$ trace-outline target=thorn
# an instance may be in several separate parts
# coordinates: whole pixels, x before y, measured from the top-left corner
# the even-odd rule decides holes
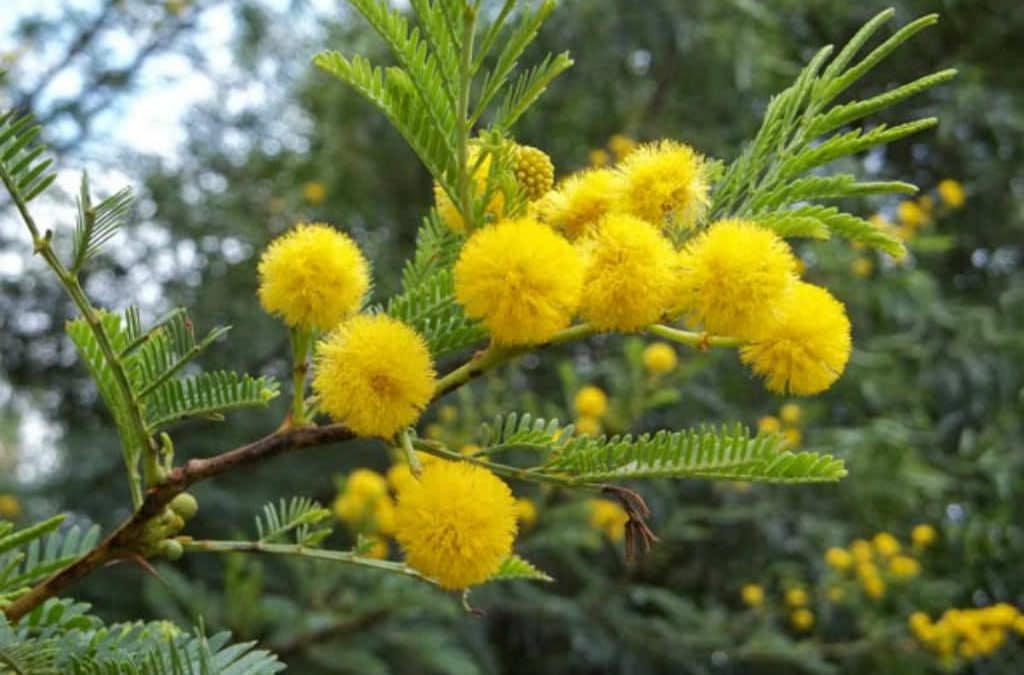
[[[131,560],[141,567],[146,572],[162,583],[165,583],[162,577],[159,573],[147,560],[138,553],[135,553],[131,556]]]

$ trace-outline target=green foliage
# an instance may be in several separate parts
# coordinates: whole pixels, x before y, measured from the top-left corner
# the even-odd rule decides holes
[[[294,497],[290,500],[281,499],[277,504],[272,502],[263,506],[261,515],[257,515],[255,522],[258,540],[263,543],[286,542],[291,538],[287,535],[293,534],[294,543],[305,546],[317,546],[332,532],[332,528],[323,522],[331,517],[331,512],[314,500],[304,497]]]
[[[830,456],[809,452],[786,452],[782,450],[782,438],[774,433],[750,437],[748,430],[740,425],[718,429],[708,428],[679,432],[660,431],[653,434],[612,436],[573,435],[572,427],[560,427],[557,422],[513,414],[497,419],[483,452],[494,453],[516,449],[528,449],[546,454],[546,461],[537,471],[542,475],[568,476],[579,482],[659,478],[697,478],[779,483],[833,482],[847,475],[843,462]]]
[[[826,67],[832,47],[821,48],[792,85],[770,101],[760,132],[728,169],[715,190],[712,210],[713,216],[756,217],[784,235],[824,238],[833,233],[877,248],[899,257],[904,253],[900,241],[862,218],[833,209],[801,205],[805,201],[843,198],[891,192],[908,193],[916,188],[903,182],[859,182],[849,173],[831,177],[806,174],[838,160],[934,127],[938,120],[931,117],[892,126],[880,124],[868,130],[857,127],[823,138],[828,134],[955,77],[956,70],[944,70],[918,79],[871,98],[828,107],[839,96],[913,35],[938,21],[937,15],[927,15],[905,26],[855,64],[850,65],[857,53],[895,12],[887,9],[868,22]],[[785,207],[797,205],[792,212]],[[792,214],[793,223],[785,217]]]
[[[93,548],[99,539],[99,527],[95,525],[85,530],[78,526],[74,526],[62,532],[57,531],[65,516],[57,516],[34,526],[0,537],[0,606],[5,597],[12,599],[35,583],[62,569]],[[0,533],[10,525],[0,523]]]
[[[89,259],[95,256],[126,222],[133,204],[132,190],[126,187],[95,205],[92,204],[87,175],[83,172],[80,191],[77,201],[77,216],[71,269],[75,272],[81,270]]]
[[[522,580],[541,581],[550,582],[555,580],[547,574],[538,569],[531,563],[514,554],[502,562],[498,569],[491,577],[488,581],[490,582],[514,580]]]
[[[278,385],[272,378],[251,376],[227,371],[203,372],[177,377],[179,371],[215,340],[227,332],[228,328],[217,328],[199,342],[195,340],[193,325],[184,310],[176,310],[145,332],[141,331],[137,310],[129,309],[124,320],[117,315],[101,311],[102,329],[109,338],[130,377],[133,401],[142,407],[146,431],[151,435],[172,424],[189,419],[219,419],[226,411],[249,407],[263,407],[278,394]],[[68,322],[67,332],[92,373],[119,428],[123,428],[127,414],[116,394],[119,390],[112,368],[98,342],[95,333],[84,318]]]
[[[0,675],[270,675],[284,670],[284,665],[268,652],[254,648],[254,643],[229,644],[230,635],[225,632],[207,638],[202,632],[195,636],[184,633],[172,624],[161,622],[104,625],[100,620],[87,614],[88,605],[53,599],[41,606],[23,621],[12,628],[0,614]]]
[[[32,201],[51,185],[56,178],[56,173],[50,170],[52,159],[42,157],[46,150],[45,146],[36,142],[40,132],[40,127],[34,123],[31,115],[20,115],[11,110],[0,114],[0,179],[12,197],[24,205]]]

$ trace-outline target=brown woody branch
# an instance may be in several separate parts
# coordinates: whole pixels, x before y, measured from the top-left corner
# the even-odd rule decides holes
[[[2,610],[9,622],[15,622],[49,599],[106,564],[114,561],[137,558],[140,554],[141,539],[149,521],[162,512],[172,499],[194,483],[295,450],[354,439],[356,435],[343,425],[293,429],[275,433],[251,443],[207,459],[193,459],[171,471],[164,482],[148,491],[140,508],[93,549],[75,562],[36,586]]]

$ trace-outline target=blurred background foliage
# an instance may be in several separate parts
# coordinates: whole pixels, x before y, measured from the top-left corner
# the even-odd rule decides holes
[[[844,41],[866,18],[894,3],[900,22],[936,10],[943,19],[852,93],[876,92],[940,66],[960,69],[958,80],[900,107],[903,118],[937,115],[939,129],[858,159],[868,173],[921,184],[921,198],[907,203],[866,200],[855,208],[886,220],[909,238],[912,255],[905,263],[832,244],[800,245],[808,279],[829,286],[847,305],[855,330],[855,356],[843,379],[826,395],[799,403],[770,396],[740,368],[735,353],[648,352],[644,339],[604,338],[527,359],[425,416],[421,432],[469,446],[480,423],[506,408],[624,433],[740,420],[787,428],[793,443],[842,456],[851,474],[838,485],[791,488],[678,482],[639,486],[652,508],[659,545],[637,565],[624,562],[617,514],[606,505],[517,484],[524,501],[520,552],[557,579],[553,584],[514,583],[473,593],[483,617],[466,614],[458,600],[410,581],[310,563],[191,556],[153,577],[125,565],[105,570],[77,589],[105,618],[154,616],[228,629],[278,650],[296,673],[844,673],[1017,672],[1024,650],[1011,616],[955,614],[939,627],[929,623],[951,608],[1023,606],[1024,380],[1024,75],[1024,6],[1012,0],[910,0],[850,4],[839,0],[562,0],[535,49],[572,51],[577,64],[521,123],[518,139],[549,151],[561,175],[628,151],[629,140],[679,138],[716,157],[731,158],[756,129],[769,96],[785,87],[817,46]],[[62,1],[59,11],[25,10],[3,46],[12,102],[46,120],[64,169],[87,169],[130,182],[140,194],[137,224],[87,281],[90,292],[108,307],[140,302],[151,316],[174,304],[190,307],[200,328],[231,323],[236,339],[207,356],[209,365],[285,376],[288,336],[257,304],[255,262],[265,243],[299,219],[322,219],[351,231],[374,262],[378,299],[392,293],[431,197],[429,177],[381,115],[308,63],[321,47],[384,54],[366,26],[333,3],[264,0]],[[24,521],[67,509],[73,522],[110,525],[125,515],[127,499],[114,433],[61,327],[71,310],[6,212],[0,218],[0,516]],[[354,467],[388,471],[390,458],[369,442],[296,455],[196,489],[202,508],[191,530],[198,536],[221,537],[252,529],[251,516],[267,500],[301,493],[334,505]],[[152,154],[113,130],[161,87],[145,74],[168,55],[208,78],[216,94],[189,108],[180,129],[151,128],[144,134],[179,134],[172,153]],[[274,428],[275,419],[253,414],[177,434],[179,454],[198,457],[234,446]],[[338,524],[338,541],[381,527],[350,516]],[[211,48],[209,15],[229,21],[229,37]],[[915,545],[910,532],[921,523],[934,529],[934,541]],[[607,411],[591,398],[575,399],[589,385],[606,393]]]

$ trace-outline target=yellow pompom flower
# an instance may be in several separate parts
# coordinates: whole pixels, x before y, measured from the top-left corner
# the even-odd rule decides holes
[[[439,184],[435,182],[433,188],[436,209],[441,220],[454,232],[463,233],[466,229],[466,224],[462,214],[444,188]],[[473,183],[475,190],[474,198],[478,199],[482,198],[487,187],[492,161],[492,157],[489,153],[475,170]],[[505,212],[506,203],[505,196],[500,190],[494,190],[485,209],[485,217],[489,217],[493,220],[498,220],[502,218]],[[469,151],[469,168],[471,171],[478,161],[481,150],[478,145],[471,145]]]
[[[395,503],[390,497],[385,495],[377,500],[374,505],[373,516],[374,528],[377,533],[384,536],[390,536],[394,534],[395,530]]]
[[[928,220],[928,214],[918,203],[912,200],[904,200],[897,206],[897,216],[902,225],[915,229],[925,224]]]
[[[610,541],[615,542],[621,541],[625,535],[625,527],[629,519],[628,514],[618,502],[604,499],[591,499],[586,502],[590,510],[590,517],[589,522],[591,527],[602,532]]]
[[[385,477],[370,469],[355,469],[348,477],[345,483],[344,490],[346,494],[352,494],[366,500],[374,500],[385,495],[387,491],[387,483]]]
[[[781,429],[781,422],[776,416],[767,415],[758,419],[757,425],[759,433],[778,433]]]
[[[640,146],[628,155],[619,168],[623,181],[618,210],[628,213],[654,224],[679,230],[692,228],[703,215],[709,202],[704,158],[688,145],[670,140],[665,140]]]
[[[337,421],[346,424],[358,435],[388,438],[403,428],[416,422],[433,395],[435,387],[435,373],[432,359],[424,339],[406,324],[382,314],[358,316],[342,325],[318,345],[313,387],[318,396],[321,409]]]
[[[796,610],[790,614],[790,621],[793,627],[801,631],[808,631],[814,626],[815,618],[814,613],[804,607]]]
[[[388,483],[391,488],[396,494],[400,492],[410,485],[416,483],[417,479],[413,474],[408,464],[404,463],[395,463],[389,469],[386,475]]]
[[[14,495],[8,494],[0,494],[0,517],[8,520],[12,520],[18,517],[21,512],[21,506],[19,501]]]
[[[787,446],[790,448],[795,448],[801,445],[803,437],[802,431],[797,428],[788,428],[783,431],[783,435]]]
[[[864,257],[857,257],[851,264],[851,270],[854,275],[861,278],[865,278],[870,276],[874,269],[874,264],[871,259]]]
[[[580,312],[582,318],[600,330],[631,332],[640,330],[661,319],[667,310],[675,277],[675,253],[670,243],[654,226],[628,215],[614,214],[606,217],[591,236],[584,241],[582,248],[586,263]]]
[[[616,157],[617,161],[622,161],[635,151],[637,147],[637,142],[624,134],[614,134],[608,141],[608,147]]]
[[[839,604],[843,602],[845,598],[845,590],[840,586],[830,586],[827,590],[827,597],[829,601],[835,604]]]
[[[396,513],[396,538],[405,553],[408,564],[446,589],[463,589],[486,581],[510,554],[516,531],[517,507],[511,491],[503,481],[484,468],[462,462],[435,462],[425,468],[419,481],[406,487],[399,495]]]
[[[709,332],[746,338],[754,327],[767,321],[791,291],[796,281],[796,261],[788,245],[773,232],[750,221],[738,220],[723,220],[715,223],[706,231],[692,240],[678,257],[680,271],[678,307]]]
[[[866,563],[872,561],[874,554],[874,550],[869,541],[861,539],[853,541],[849,548],[850,552],[858,563]]]
[[[586,416],[600,418],[606,414],[608,409],[608,401],[607,396],[603,390],[595,386],[587,386],[580,389],[577,393],[574,399],[574,406],[577,412],[582,416]]]
[[[527,498],[518,498],[516,501],[516,516],[519,523],[525,528],[531,527],[537,521],[537,508],[534,502]]]
[[[871,598],[877,600],[885,596],[886,592],[886,583],[878,576],[868,576],[861,579],[861,585],[866,595]]]
[[[754,584],[747,584],[742,587],[741,592],[742,601],[748,606],[752,608],[757,608],[763,605],[764,599],[764,590],[760,585]]]
[[[544,196],[536,205],[537,216],[543,222],[560,231],[572,241],[590,232],[608,214],[612,211],[622,186],[621,176],[611,169],[593,169],[580,172],[563,180],[556,189]]]
[[[645,369],[650,373],[656,375],[664,374],[670,372],[675,369],[678,363],[678,357],[674,348],[669,344],[662,342],[655,342],[645,348],[642,355],[642,359]]]
[[[588,155],[588,159],[590,166],[598,168],[607,166],[611,160],[608,152],[603,149],[596,149],[590,151]]]
[[[832,547],[827,550],[825,556],[825,560],[828,565],[834,569],[841,571],[849,570],[853,563],[853,557],[851,553],[844,549],[836,547]]]
[[[797,425],[800,423],[802,416],[802,409],[800,405],[795,403],[787,403],[782,406],[780,410],[780,417],[782,421],[788,425]]]
[[[938,193],[941,200],[948,206],[952,208],[958,208],[962,207],[966,200],[966,195],[962,184],[955,180],[951,179],[944,179],[938,185]]]
[[[882,555],[887,557],[895,555],[899,553],[901,549],[900,543],[896,537],[887,532],[880,532],[874,537],[872,542],[876,550]]]
[[[889,572],[894,576],[898,578],[905,579],[916,577],[920,572],[920,563],[915,559],[909,556],[903,555],[896,555],[889,560]]]
[[[343,493],[336,498],[332,506],[333,513],[338,520],[352,526],[359,526],[365,521],[369,514],[370,503],[365,499],[356,494],[348,493]]]
[[[323,202],[326,197],[326,189],[322,182],[312,181],[304,184],[302,190],[304,199],[309,203],[313,205],[317,205]]]
[[[912,529],[911,536],[911,540],[914,546],[919,549],[926,548],[932,544],[938,536],[934,527],[928,524],[919,524]]]
[[[455,295],[470,317],[481,320],[497,343],[508,345],[541,344],[569,325],[579,303],[582,288],[583,266],[578,253],[569,243],[550,228],[532,219],[523,218],[505,221],[476,231],[465,245],[455,266]]]
[[[767,388],[773,392],[800,395],[812,395],[828,389],[841,375],[849,359],[851,348],[850,324],[843,305],[824,289],[802,282],[798,282],[780,307],[776,318],[763,324],[750,343],[741,349],[741,359],[759,375],[765,378]]]
[[[260,279],[259,298],[266,312],[280,316],[288,326],[329,330],[358,311],[369,288],[370,278],[369,266],[358,247],[350,237],[323,223],[301,224],[271,242],[257,266]]]
[[[554,167],[550,157],[542,151],[534,147],[522,145],[517,145],[515,149],[515,175],[518,182],[529,201],[534,201],[541,198],[552,189],[554,178]]]
[[[365,557],[382,560],[387,558],[389,554],[389,548],[386,540],[377,536],[372,536],[368,538],[368,546],[363,554]]]
[[[574,423],[575,432],[579,435],[584,435],[597,436],[601,431],[601,423],[599,419],[595,417],[585,416],[580,416]]]
[[[785,602],[787,606],[794,608],[803,607],[808,604],[809,598],[806,590],[800,587],[794,587],[787,590],[785,594]]]

